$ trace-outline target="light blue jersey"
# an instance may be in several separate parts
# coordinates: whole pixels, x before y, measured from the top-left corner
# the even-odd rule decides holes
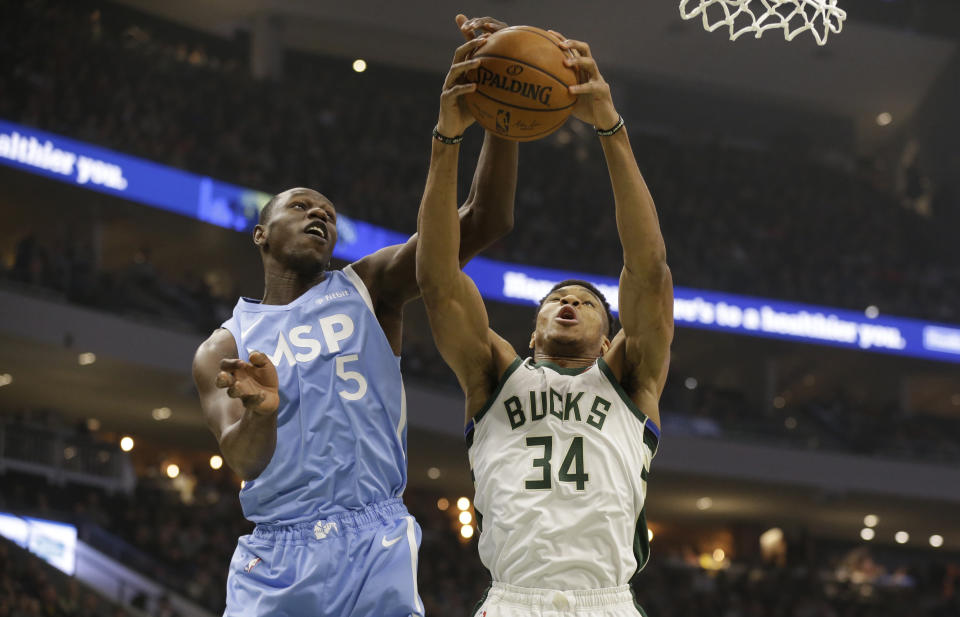
[[[279,404],[276,449],[270,462],[258,478],[247,482],[239,494],[244,514],[249,521],[265,525],[289,525],[320,520],[345,511],[356,511],[401,495],[406,483],[406,411],[399,357],[395,356],[373,310],[369,293],[358,275],[349,266],[341,271],[329,271],[327,278],[288,305],[266,305],[245,298],[238,301],[231,319],[222,325],[233,334],[241,359],[247,360],[253,350],[267,354],[277,370],[279,381]]]

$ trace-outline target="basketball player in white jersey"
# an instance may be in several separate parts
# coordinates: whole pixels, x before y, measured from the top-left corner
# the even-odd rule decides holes
[[[671,278],[654,203],[637,166],[623,122],[586,43],[566,39],[562,46],[579,54],[565,62],[579,69],[583,83],[569,87],[579,97],[572,115],[597,128],[613,187],[616,220],[624,256],[619,289],[620,332],[612,337],[612,318],[602,294],[586,281],[564,281],[542,300],[530,344],[534,357],[521,361],[513,347],[489,328],[485,307],[473,281],[459,269],[459,236],[456,211],[458,145],[435,142],[418,224],[417,276],[437,346],[466,394],[466,435],[475,483],[480,557],[492,575],[492,584],[474,614],[484,617],[506,617],[566,615],[616,617],[643,614],[628,585],[646,562],[649,552],[644,506],[649,470],[659,439],[659,399],[666,379],[673,330]],[[461,113],[441,113],[436,131],[444,135],[458,135],[473,121],[449,94],[441,109],[461,109]]]

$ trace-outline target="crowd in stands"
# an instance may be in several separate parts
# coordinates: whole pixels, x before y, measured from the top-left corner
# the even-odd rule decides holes
[[[95,592],[86,588],[74,579],[68,578],[59,571],[0,536],[0,617],[131,617],[128,611],[103,599]],[[174,617],[169,615],[155,617]]]
[[[668,378],[660,403],[665,433],[752,440],[761,435],[767,440],[807,450],[836,451],[945,464],[953,464],[960,459],[960,426],[955,419],[928,413],[904,414],[897,404],[863,406],[842,391],[824,392],[808,401],[787,403],[781,398],[775,399],[774,405],[760,406],[735,387],[722,387],[707,383],[698,383],[693,391],[689,390],[683,377],[672,372]]]
[[[960,608],[960,565],[945,557],[937,560],[878,549],[874,555],[867,548],[798,542],[782,562],[766,561],[758,555],[735,556],[724,570],[704,569],[692,545],[655,544],[652,560],[635,581],[636,597],[649,615],[676,617],[691,615],[721,615],[725,617],[897,617],[910,614],[938,617],[954,616]],[[3,480],[20,489],[4,495],[0,508],[79,524],[82,539],[110,555],[106,540],[90,536],[84,527],[94,524],[116,542],[128,543],[147,556],[154,567],[146,571],[144,561],[125,559],[125,563],[216,614],[222,611],[227,566],[238,535],[248,532],[251,525],[242,519],[231,480],[201,478],[191,504],[184,503],[179,492],[144,479],[133,495],[107,495],[98,490],[73,486],[44,489],[39,479],[9,473]],[[418,580],[427,616],[468,617],[490,581],[477,555],[475,540],[465,541],[458,537],[452,515],[437,508],[437,494],[409,490],[404,498],[423,530]],[[7,559],[8,552],[22,552],[5,542],[0,542],[0,599],[0,617],[120,617],[127,614],[72,581],[47,581],[61,576],[34,558]],[[134,607],[153,617],[176,617],[165,598],[137,598]]]
[[[124,268],[110,269],[96,267],[90,246],[71,238],[45,243],[35,231],[18,239],[9,268],[0,268],[0,277],[19,285],[55,292],[66,301],[135,317],[144,317],[154,322],[181,329],[188,329],[201,333],[211,331],[229,317],[235,297],[230,299],[214,293],[208,281],[199,275],[187,273],[175,280],[161,274],[155,266],[148,246],[137,250]]]

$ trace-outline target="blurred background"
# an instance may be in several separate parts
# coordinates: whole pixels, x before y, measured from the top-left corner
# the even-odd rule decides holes
[[[960,7],[955,0],[840,0],[849,21],[823,48],[810,37],[729,40],[680,18],[675,3],[473,1],[440,9],[430,1],[329,3],[296,0],[192,1],[0,0],[0,617],[65,616],[205,617],[222,613],[227,567],[238,536],[253,528],[240,516],[238,479],[225,467],[202,418],[189,371],[193,350],[230,313],[238,295],[260,297],[263,276],[249,232],[266,197],[294,185],[317,188],[342,212],[339,265],[414,231],[442,82],[460,37],[452,21],[456,12],[551,28],[591,43],[658,206],[677,292],[673,363],[662,402],[663,436],[649,484],[647,515],[652,534],[652,559],[634,586],[650,617],[709,615],[737,617],[960,616],[960,148]],[[607,173],[594,131],[573,120],[547,140],[521,145],[515,230],[472,265],[496,330],[525,351],[542,287],[571,273],[615,286],[621,263]],[[424,529],[418,581],[428,615],[468,616],[490,579],[476,556],[471,485],[462,436],[462,395],[433,345],[420,304],[406,311],[403,361],[409,412],[409,487],[404,498]],[[483,133],[475,126],[468,133],[461,164],[461,195],[465,196]]]

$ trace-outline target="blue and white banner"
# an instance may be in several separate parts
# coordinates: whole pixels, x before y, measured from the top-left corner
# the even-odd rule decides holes
[[[821,344],[863,351],[880,352],[956,363],[960,363],[960,327],[886,315],[868,316],[863,312],[676,286],[674,290],[674,319],[677,326],[800,342]],[[465,269],[476,282],[484,297],[507,302],[537,304],[555,283],[570,278],[585,279],[596,285],[610,301],[613,312],[617,312],[618,278],[511,264],[476,257]]]
[[[69,575],[73,575],[76,567],[77,528],[72,525],[28,517],[22,517],[0,511],[0,534],[23,548],[28,550]]]
[[[227,228],[239,230],[252,229],[260,209],[269,198],[267,194],[200,176],[35,129],[0,120],[0,163],[68,183],[163,209]]]
[[[260,210],[269,198],[268,194],[211,179],[45,132],[0,120],[0,163],[76,185],[153,206],[234,230],[251,230]],[[733,333],[960,363],[960,327],[882,315],[871,318],[854,311],[687,288],[675,287],[674,314],[676,325]],[[555,282],[573,277],[591,281],[601,289],[616,310],[618,278],[557,270],[476,258],[466,268],[485,298],[518,304],[536,304]],[[339,240],[333,255],[349,262],[389,245],[406,241],[403,234],[339,214],[338,219]]]

